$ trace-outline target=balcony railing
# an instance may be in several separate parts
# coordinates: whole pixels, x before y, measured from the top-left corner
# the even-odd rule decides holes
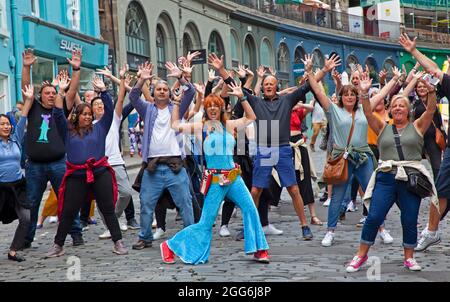
[[[340,11],[321,9],[302,4],[275,4],[275,1],[267,0],[229,0],[229,1],[254,9],[263,13],[272,15],[311,25],[350,33],[374,37],[387,40],[392,39],[398,39],[402,32],[406,32],[411,35],[417,36],[419,41],[424,42],[450,45],[450,37],[446,30],[432,31],[421,28],[415,28],[414,24],[405,24],[397,22],[381,20],[370,20],[366,17],[353,15]]]

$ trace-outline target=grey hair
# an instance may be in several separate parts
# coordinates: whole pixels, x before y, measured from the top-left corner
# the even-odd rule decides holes
[[[409,98],[400,94],[393,96],[390,102],[390,106],[389,110],[392,111],[393,104],[397,101],[399,100],[403,100],[407,107],[408,111],[408,118],[411,119],[412,117],[412,106],[410,101]]]

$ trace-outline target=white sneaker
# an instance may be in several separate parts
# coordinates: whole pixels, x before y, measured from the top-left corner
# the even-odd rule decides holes
[[[355,205],[353,201],[350,201],[350,202],[347,207],[347,212],[354,212],[358,210],[358,209]]]
[[[228,225],[224,225],[220,227],[219,233],[220,237],[227,237],[231,236],[231,234],[227,226]]]
[[[321,243],[323,247],[329,247],[333,244],[335,233],[330,231],[328,231],[323,239]]]
[[[323,204],[324,207],[329,207],[329,206],[331,202],[331,198],[328,198]]]
[[[120,223],[120,229],[122,232],[126,232],[128,229],[127,225],[125,224]]]
[[[264,227],[263,226],[263,230],[265,234],[266,235],[279,235],[283,234],[283,231],[275,228],[272,224],[270,224]]]
[[[58,222],[58,217],[56,216],[50,216],[49,221],[50,224],[54,224]]]
[[[410,258],[404,261],[404,267],[411,271],[421,271],[422,269],[420,265],[419,266],[417,262],[414,258]]]
[[[159,228],[158,227],[154,234],[153,235],[153,239],[156,240],[160,239],[165,237],[165,231],[163,229]]]
[[[392,244],[394,240],[393,238],[386,229],[382,229],[384,230],[378,232],[378,234],[383,241],[384,244]]]
[[[103,234],[99,235],[99,239],[110,239],[111,237],[110,231],[108,230],[106,230]]]
[[[425,229],[422,233],[421,237],[419,239],[416,247],[414,250],[418,252],[420,252],[424,251],[429,247],[433,245],[439,244],[441,241],[439,234],[438,235],[437,231],[435,236],[433,236],[429,234],[427,229]]]

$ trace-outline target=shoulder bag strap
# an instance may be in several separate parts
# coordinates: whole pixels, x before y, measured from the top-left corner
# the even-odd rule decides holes
[[[354,111],[352,114],[352,124],[351,128],[347,142],[347,149],[349,146],[351,141],[355,126],[355,117],[356,113]]]
[[[401,144],[400,136],[398,132],[397,127],[394,125],[392,125],[392,129],[393,129],[395,143],[398,154],[401,161],[403,161],[405,160],[404,155]]]

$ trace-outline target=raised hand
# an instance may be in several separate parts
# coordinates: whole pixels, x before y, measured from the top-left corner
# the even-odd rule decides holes
[[[205,86],[204,84],[200,84],[194,83],[194,86],[196,90],[199,94],[204,95],[205,93]]]
[[[29,101],[34,100],[34,86],[30,84],[25,86],[25,89],[22,89],[22,92],[24,97],[26,101]]]
[[[181,78],[183,74],[183,71],[175,64],[169,61],[167,63],[166,61],[165,67],[168,69],[169,73],[166,77]]]
[[[238,68],[237,73],[239,77],[240,78],[244,78],[246,75],[245,67],[243,65],[239,65]]]
[[[37,59],[34,54],[34,51],[31,49],[27,49],[22,53],[23,65],[23,66],[28,67],[32,66],[37,60]]]
[[[265,74],[265,67],[261,65],[257,70],[258,79],[259,78],[264,78]]]
[[[243,94],[241,83],[238,85],[234,84],[236,83],[232,83],[227,86],[232,90],[227,93],[230,95],[235,96],[239,98],[242,98],[244,96],[244,92]]]
[[[335,82],[335,84],[342,82],[342,75],[335,69],[334,68],[331,74],[332,77],[334,82]]]
[[[361,76],[361,78],[359,86],[360,92],[364,93],[368,93],[368,92],[372,85],[372,80],[367,73],[362,73]]]
[[[214,54],[210,54],[208,58],[208,64],[212,66],[214,69],[219,70],[223,68],[224,66],[224,56],[222,55],[220,59],[216,54],[212,53]]]
[[[271,67],[269,67],[268,70],[271,75],[275,77],[277,73],[277,71],[276,71]]]
[[[324,69],[324,71],[329,72],[341,65],[341,59],[337,54],[333,54],[330,58],[325,60]]]
[[[112,71],[106,66],[105,65],[104,69],[98,69],[96,70],[96,74],[106,76],[104,77],[111,78],[113,76],[112,73]]]
[[[193,53],[189,52],[188,53],[187,57],[186,58],[189,63],[193,62],[191,61],[202,54],[200,53],[202,52],[197,51]]]
[[[245,68],[246,75],[249,76],[254,77],[254,75],[253,70],[252,72],[249,68]]]
[[[126,74],[129,70],[129,65],[125,63],[120,70],[119,73],[120,78],[123,79],[125,78]]]
[[[186,61],[181,68],[180,68],[183,73],[183,77],[184,76],[187,78],[191,77],[192,72],[194,67],[194,65],[191,66],[190,62]]]
[[[125,83],[126,88],[127,87],[128,87],[132,86],[130,85],[132,81],[132,78],[130,74],[126,74],[124,79]]]
[[[313,61],[312,63],[313,57],[313,55],[311,54],[306,54],[305,56],[305,60],[302,59],[302,61],[305,67],[305,72],[308,73],[312,72],[313,66]]]
[[[416,41],[417,37],[415,37],[412,41],[406,33],[404,33],[400,36],[399,41],[399,42],[403,47],[406,51],[410,52],[410,53],[416,49]]]
[[[418,80],[422,78],[425,74],[425,72],[423,71],[419,71],[414,73],[413,74],[413,78],[416,80]]]
[[[383,84],[384,83],[385,83],[387,75],[388,74],[386,70],[384,69],[380,71],[379,74],[379,82]]]
[[[394,65],[393,70],[394,78],[398,79],[402,76],[402,72],[395,66]]]
[[[152,73],[154,67],[152,63],[148,62],[146,62],[146,63],[140,66],[138,74],[139,78],[145,81],[152,79],[154,76]]]
[[[213,82],[217,79],[220,77],[218,76],[216,76],[215,71],[216,70],[210,69],[208,73],[208,81],[212,83]]]
[[[67,71],[61,71],[57,78],[57,83],[60,92],[65,93],[69,86],[71,81],[68,75]]]
[[[78,49],[76,49],[72,51],[72,59],[67,58],[67,60],[74,70],[78,70],[81,66],[82,62],[82,54],[80,50]]]
[[[95,91],[99,92],[98,91],[102,92],[106,91],[106,86],[103,81],[100,77],[95,76],[92,82],[92,83],[94,90]]]

